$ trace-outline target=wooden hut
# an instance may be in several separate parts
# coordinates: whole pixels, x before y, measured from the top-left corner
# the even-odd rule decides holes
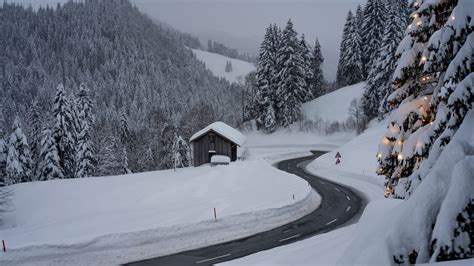
[[[237,160],[238,147],[241,147],[245,142],[245,137],[237,130],[222,122],[215,122],[194,134],[190,139],[192,150],[194,166],[196,167],[210,162],[213,155],[221,155],[228,156],[233,161]]]

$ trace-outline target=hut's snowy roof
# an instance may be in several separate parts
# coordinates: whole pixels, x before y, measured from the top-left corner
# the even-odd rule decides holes
[[[222,122],[214,122],[203,129],[194,134],[190,139],[190,143],[191,142],[197,139],[210,131],[213,131],[240,146],[242,146],[246,141],[246,139],[244,135],[243,135],[237,130]]]

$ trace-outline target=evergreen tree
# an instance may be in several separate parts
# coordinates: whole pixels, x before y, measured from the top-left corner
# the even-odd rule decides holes
[[[186,141],[180,136],[175,132],[174,136],[173,147],[172,145],[173,165],[173,169],[186,167],[190,166],[191,159],[190,156],[190,150],[188,145]]]
[[[161,131],[160,138],[160,169],[170,169],[174,168],[174,155],[173,150],[174,140],[176,130],[174,126],[170,125],[169,123],[165,123]]]
[[[92,176],[94,172],[94,155],[91,138],[90,134],[90,130],[89,125],[85,124],[82,129],[79,135],[78,142],[77,153],[77,157],[76,161],[77,161],[75,177],[79,178]]]
[[[42,133],[41,146],[39,158],[38,170],[38,174],[37,179],[40,181],[52,180],[57,179],[64,179],[64,174],[60,164],[60,158],[58,153],[57,146],[50,130],[46,129]]]
[[[132,139],[132,137],[129,126],[128,119],[124,111],[121,113],[120,120],[120,127],[119,129],[120,139],[123,145],[128,145],[131,143]]]
[[[20,122],[18,116],[16,116],[12,128],[12,133],[10,136],[8,146],[9,146],[6,165],[7,184],[16,184],[16,183],[32,181],[31,162],[31,158],[30,149],[26,137],[22,131]]]
[[[349,32],[349,26],[350,16],[352,16],[352,12],[349,10],[348,14],[346,17],[346,21],[344,25],[342,37],[339,52],[338,69],[337,67],[336,80],[337,84],[342,87],[344,83],[344,78],[343,74],[344,70],[343,67],[345,64],[344,60],[346,52],[347,52],[347,40]]]
[[[300,41],[300,51],[301,55],[300,55],[303,60],[303,68],[306,86],[305,90],[304,95],[303,101],[306,102],[310,101],[314,99],[314,95],[312,94],[312,90],[310,84],[313,78],[313,72],[311,68],[312,61],[312,54],[309,46],[307,45],[304,34],[302,34]]]
[[[106,135],[99,138],[96,142],[95,157],[94,162],[96,163],[94,176],[101,176],[121,174],[121,152],[117,145],[117,141],[111,136]]]
[[[278,52],[277,63],[281,68],[278,74],[278,88],[276,94],[277,98],[276,105],[277,109],[276,116],[280,125],[287,127],[298,119],[301,115],[300,108],[305,96],[307,86],[305,78],[304,61],[299,52],[300,46],[296,33],[293,27],[293,23],[289,20],[282,34],[281,42],[281,46]]]
[[[95,119],[92,112],[93,105],[89,95],[89,91],[85,85],[81,83],[79,93],[77,99],[76,107],[78,113],[79,133],[76,151],[76,162],[75,177],[80,178],[85,177],[92,176],[94,172],[94,156],[93,147],[91,136],[91,131],[92,125]]]
[[[156,170],[156,166],[155,157],[153,151],[151,147],[149,147],[146,152],[144,156],[143,163],[144,169],[147,171],[151,171]]]
[[[378,116],[380,120],[387,111],[388,107],[386,101],[388,95],[392,93],[392,77],[396,62],[396,50],[403,37],[405,26],[407,23],[407,13],[408,7],[405,0],[395,0],[388,3],[388,15],[380,48],[378,53],[378,57],[374,64],[375,64],[369,73],[365,89],[362,100],[362,104],[365,116],[369,119],[372,119]]]
[[[326,83],[323,72],[322,67],[324,60],[321,50],[321,47],[318,40],[316,39],[311,58],[310,71],[312,72],[311,77],[308,82],[309,88],[314,99],[321,96],[325,93],[325,83]]]
[[[411,263],[420,263],[469,258],[474,254],[473,246],[472,227],[474,220],[472,211],[474,192],[465,188],[474,185],[468,173],[459,174],[471,168],[463,167],[463,163],[468,163],[469,145],[473,130],[457,135],[458,129],[473,120],[472,111],[474,101],[473,86],[474,74],[472,74],[474,37],[474,22],[472,18],[472,0],[449,1],[445,0],[412,2],[411,7],[415,10],[412,14],[412,20],[397,50],[398,61],[393,76],[395,90],[386,100],[394,108],[385,138],[379,146],[377,157],[379,162],[379,174],[386,176],[386,196],[407,199],[414,198],[420,203],[411,210],[418,215],[417,222],[424,230],[401,224],[394,231],[404,230],[409,239],[404,239],[405,246],[393,251],[396,258],[409,256],[408,252],[420,254]],[[437,184],[435,193],[429,195],[420,188],[425,184],[429,185]],[[452,169],[465,169],[457,172]]]
[[[129,167],[128,160],[128,154],[126,148],[124,147],[122,151],[121,162],[121,173],[122,175],[131,174],[132,172]]]
[[[273,132],[276,124],[275,113],[274,109],[275,103],[275,95],[278,83],[277,76],[278,70],[279,68],[277,64],[277,55],[280,45],[280,29],[275,25],[271,25],[267,28],[265,36],[260,48],[259,58],[257,67],[256,78],[256,89],[253,96],[252,102],[255,119],[257,123],[257,127],[269,132]]]
[[[37,100],[34,100],[29,114],[29,124],[31,128],[30,146],[31,150],[32,164],[33,162],[32,169],[33,173],[37,173],[38,164],[41,147],[41,138],[42,118],[41,111]]]
[[[348,28],[347,46],[348,52],[347,50],[345,54],[343,70],[345,85],[351,85],[360,82],[364,79],[363,74],[363,70],[361,50],[361,40],[357,26],[355,18],[351,15],[350,17]]]
[[[387,12],[385,6],[385,0],[368,0],[365,6],[364,10],[362,26],[362,35],[360,36],[362,41],[362,56],[363,76],[367,77],[369,72],[374,65],[374,62],[377,58],[378,52],[380,47],[380,43],[383,37],[384,28],[386,16]]]
[[[54,123],[51,134],[54,139],[60,160],[60,165],[65,178],[73,178],[74,176],[75,159],[76,135],[76,124],[73,111],[65,93],[64,86],[61,84],[58,85],[54,103],[53,111]]]
[[[355,19],[351,11],[349,11],[346,20],[343,31],[342,41],[341,42],[339,60],[336,79],[339,87],[350,85],[358,82],[362,80],[361,74],[362,70],[361,45],[361,39],[358,32]]]
[[[363,9],[361,5],[358,5],[356,11],[356,13],[355,18],[358,31],[359,35],[362,39],[362,29],[363,25],[364,13]]]

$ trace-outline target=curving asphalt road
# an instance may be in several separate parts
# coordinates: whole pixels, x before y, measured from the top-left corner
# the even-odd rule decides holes
[[[277,164],[278,169],[294,174],[304,179],[321,195],[322,199],[320,207],[311,213],[295,221],[277,228],[248,237],[207,247],[175,254],[130,263],[126,265],[210,265],[246,256],[261,251],[284,245],[304,239],[312,236],[330,231],[358,220],[362,212],[366,205],[366,200],[358,192],[353,189],[321,178],[310,174],[304,171],[304,167],[299,166],[304,165],[325,153],[320,151],[313,151],[314,155],[282,161]]]

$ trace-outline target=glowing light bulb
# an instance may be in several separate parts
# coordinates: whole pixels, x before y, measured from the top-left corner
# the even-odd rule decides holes
[[[414,18],[412,19],[417,19],[418,18],[418,14],[416,13],[415,14],[414,13],[412,17]]]
[[[452,18],[450,19],[455,20],[455,16],[454,15],[450,17]]]
[[[429,97],[425,96],[424,95],[423,100],[427,101],[425,100],[428,100],[428,98]]]
[[[412,27],[411,23],[409,26],[408,24],[408,29],[411,29]]]
[[[389,144],[389,141],[386,137],[384,140],[384,144],[387,145]]]
[[[423,62],[427,61],[427,57],[426,56],[422,56],[421,59],[422,63]]]
[[[398,154],[398,157],[397,155],[398,160],[403,160],[403,155],[402,154]]]
[[[381,153],[378,153],[377,156],[378,159],[381,159],[382,155]]]
[[[423,23],[420,21],[419,21],[415,24],[418,26],[419,26]]]

